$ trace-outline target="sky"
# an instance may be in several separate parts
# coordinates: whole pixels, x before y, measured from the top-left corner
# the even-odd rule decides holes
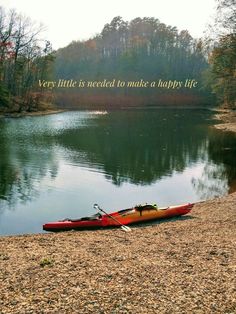
[[[194,38],[201,37],[208,24],[211,20],[215,11],[215,0],[119,0],[115,1],[109,0],[82,0],[69,0],[63,1],[57,0],[42,0],[38,1],[22,0],[0,0],[0,5],[7,9],[15,8],[17,12],[28,16],[34,21],[44,24],[46,30],[42,36],[51,42],[54,49],[58,49],[67,45],[74,40],[85,40],[101,32],[105,24],[110,22],[114,16],[121,16],[125,21],[129,21],[134,18],[139,17],[153,17],[157,18],[162,22],[171,26],[175,26],[180,30],[187,29]]]

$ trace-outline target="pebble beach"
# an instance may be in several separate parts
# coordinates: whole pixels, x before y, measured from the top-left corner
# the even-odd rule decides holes
[[[54,233],[0,237],[0,314],[59,313],[154,313],[220,313],[231,314],[236,313],[236,258],[235,254],[236,240],[236,193],[227,196],[196,204],[188,215],[143,225],[132,226],[132,231],[126,233],[119,228],[93,231]]]

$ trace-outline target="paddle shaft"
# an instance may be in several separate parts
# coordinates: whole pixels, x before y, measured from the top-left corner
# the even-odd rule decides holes
[[[96,207],[105,214],[112,219],[117,222],[117,223],[123,227],[128,228],[126,229],[130,228],[124,225],[118,220],[114,217],[107,213],[101,208],[97,205]]]

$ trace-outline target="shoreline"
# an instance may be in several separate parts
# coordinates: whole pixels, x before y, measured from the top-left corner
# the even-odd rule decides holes
[[[31,112],[12,113],[0,113],[0,118],[18,118],[30,116],[41,116],[55,114],[67,111],[63,109],[49,109],[47,110],[42,110]]]
[[[218,120],[219,122],[219,123],[214,125],[214,128],[226,132],[231,132],[236,133],[236,111],[231,110],[227,109],[218,109],[216,114],[213,115],[213,119]]]
[[[180,217],[137,226],[131,226],[132,231],[128,233],[123,232],[120,228],[94,231],[51,233],[0,237],[0,282],[1,286],[0,299],[1,314],[26,313],[168,313],[234,313],[236,308],[234,279],[236,274],[236,263],[235,250],[236,192],[226,196],[196,204],[188,215]]]

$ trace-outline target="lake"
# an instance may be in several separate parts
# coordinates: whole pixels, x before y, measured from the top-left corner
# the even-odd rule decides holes
[[[215,130],[212,126],[211,111],[200,109],[158,109],[131,109],[115,111],[74,111],[45,116],[25,117],[16,119],[6,118],[0,120],[0,234],[5,235],[42,232],[42,223],[68,217],[73,218],[94,214],[93,204],[97,203],[109,212],[142,203],[156,203],[161,206],[200,201],[236,191],[236,135]]]

